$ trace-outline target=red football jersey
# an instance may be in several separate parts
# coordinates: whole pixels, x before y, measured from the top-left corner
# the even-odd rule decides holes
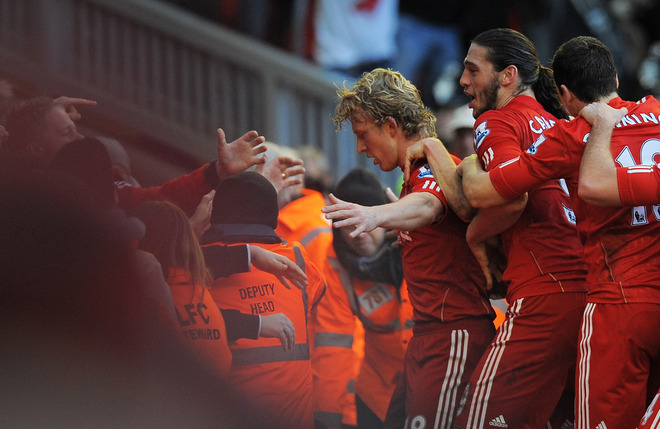
[[[591,126],[582,117],[569,121],[561,121],[554,127],[545,131],[530,148],[517,159],[512,159],[489,173],[493,184],[500,194],[506,198],[514,198],[545,180],[561,177],[565,177],[572,194],[579,233],[584,245],[585,259],[589,270],[588,281],[590,288],[589,301],[600,303],[639,302],[660,303],[660,248],[657,244],[657,238],[660,231],[660,206],[614,207],[597,207],[586,204],[577,197],[577,188],[581,158]],[[612,135],[611,151],[618,166],[654,165],[660,153],[660,140],[658,136],[658,125],[660,121],[660,104],[654,97],[646,97],[637,103],[624,101],[617,97],[608,103],[615,108],[626,107],[629,112],[615,128]],[[629,188],[619,192],[626,201],[632,198]]]
[[[434,178],[428,165],[424,161],[411,167],[411,177],[403,186],[401,197],[415,192],[428,192],[438,198],[445,206],[445,214],[442,220],[428,226],[409,232],[412,241],[405,241],[402,246],[402,255],[404,274],[408,287],[410,301],[413,307],[413,319],[415,324],[438,321],[447,322],[479,316],[494,318],[494,312],[488,299],[485,278],[465,239],[467,224],[449,209],[444,195]],[[455,162],[460,163],[459,159],[455,157]]]
[[[518,298],[554,292],[577,291],[584,290],[584,280],[586,276],[586,269],[582,256],[582,246],[578,238],[570,198],[560,180],[545,180],[529,188],[527,205],[519,220],[508,230],[500,234],[508,265],[502,278],[509,282],[507,299],[511,302]],[[551,129],[558,120],[530,96],[518,96],[503,108],[488,111],[478,117],[474,127],[475,149],[484,167],[487,171],[518,157],[538,139],[544,131]]]

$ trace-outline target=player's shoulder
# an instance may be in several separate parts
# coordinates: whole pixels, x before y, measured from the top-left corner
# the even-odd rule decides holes
[[[410,177],[412,181],[427,178],[433,176],[430,166],[427,160],[424,158],[416,161],[411,167],[411,173]]]
[[[479,124],[485,123],[490,121],[491,122],[495,122],[504,121],[508,115],[508,112],[501,109],[492,109],[482,113],[476,118],[475,122],[475,126]]]
[[[660,109],[660,102],[653,95],[648,95],[636,101],[627,101],[618,99],[613,107],[619,108],[622,107],[627,107],[629,112],[641,110],[650,110],[656,112]]]
[[[475,137],[476,139],[479,133],[488,133],[488,130],[516,127],[516,125],[520,119],[520,112],[510,109],[494,109],[482,113],[475,121],[474,127],[475,133]]]
[[[485,112],[479,116],[475,122],[473,131],[474,144],[478,154],[484,141],[490,141],[485,146],[493,145],[495,140],[518,134],[518,121],[508,112],[504,112],[499,109]]]

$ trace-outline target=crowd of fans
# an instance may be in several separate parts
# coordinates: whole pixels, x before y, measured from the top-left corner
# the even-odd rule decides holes
[[[660,16],[660,3],[653,0],[544,0],[531,3],[519,0],[506,0],[495,3],[488,0],[444,0],[440,1],[400,0],[358,0],[337,2],[333,0],[249,0],[163,0],[270,45],[308,59],[326,68],[355,77],[378,66],[399,70],[421,90],[424,103],[433,109],[451,107],[463,102],[460,87],[456,84],[464,54],[472,38],[486,29],[500,27],[513,28],[527,35],[537,48],[541,62],[547,65],[557,47],[569,38],[580,35],[591,35],[601,39],[612,49],[620,74],[620,79],[626,83],[623,95],[638,99],[647,92],[658,88],[658,56],[653,50],[653,42],[660,40],[656,24]]]

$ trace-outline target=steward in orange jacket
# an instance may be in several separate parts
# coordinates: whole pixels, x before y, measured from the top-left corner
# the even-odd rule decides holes
[[[225,321],[209,290],[199,285],[193,285],[191,275],[180,268],[171,268],[167,281],[171,289],[179,330],[185,343],[190,345],[197,356],[201,358],[204,363],[223,377],[227,375],[231,366],[232,356],[228,345]]]
[[[325,259],[327,247],[332,241],[332,229],[321,210],[326,204],[323,194],[314,190],[302,188],[300,197],[293,200],[284,205],[280,210],[277,227],[275,233],[287,242],[300,242],[305,248],[312,262],[321,270]]]
[[[229,344],[233,357],[233,364],[228,379],[236,388],[254,398],[253,406],[256,413],[264,413],[275,428],[313,428],[312,403],[312,377],[307,322],[310,313],[326,291],[319,269],[307,260],[307,254],[300,244],[287,245],[275,234],[278,212],[276,189],[262,176],[254,172],[243,172],[223,180],[218,186],[214,200],[211,220],[212,226],[202,239],[203,249],[208,256],[215,245],[246,243],[281,254],[298,263],[308,276],[308,285],[303,289],[289,288],[274,275],[254,268],[250,272],[237,274],[224,278],[214,278],[211,288],[213,297],[220,307],[234,309],[253,314],[267,315],[281,312],[292,321],[295,329],[295,342],[283,348],[278,338],[260,338],[256,340],[240,339]]]
[[[383,423],[396,384],[402,373],[404,356],[408,341],[412,334],[412,308],[408,300],[407,290],[403,277],[400,250],[392,247],[393,239],[386,238],[384,229],[378,229],[351,239],[343,229],[333,229],[334,239],[327,252],[327,260],[323,268],[328,289],[312,320],[315,334],[312,361],[314,376],[314,403],[315,419],[327,428],[341,428],[342,417],[351,400],[349,389],[355,357],[352,349],[354,329],[358,319],[364,327],[364,355],[355,383],[358,427],[373,427]],[[386,204],[388,200],[377,177],[365,169],[354,169],[339,182],[334,193],[340,199],[365,205]]]

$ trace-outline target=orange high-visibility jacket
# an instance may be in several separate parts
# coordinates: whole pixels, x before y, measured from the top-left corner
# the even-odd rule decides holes
[[[364,356],[355,383],[355,392],[374,413],[384,420],[392,393],[403,368],[403,360],[408,341],[412,335],[412,308],[408,300],[405,281],[398,292],[395,286],[377,282],[363,280],[353,277],[341,266],[331,245],[328,250],[328,256],[324,271],[327,287],[326,294],[314,315],[313,322],[315,335],[312,361],[314,376],[314,406],[315,418],[331,428],[340,427],[343,410],[350,398],[348,389],[355,357],[352,347],[356,315],[361,320],[364,327]]]
[[[311,261],[322,271],[325,260],[327,247],[332,241],[332,225],[325,217],[321,210],[327,203],[320,192],[308,189],[302,189],[303,196],[290,202],[280,209],[276,234],[288,242],[299,242],[304,246]]]
[[[194,354],[198,356],[202,362],[222,376],[226,376],[231,366],[232,356],[228,344],[225,323],[220,310],[213,299],[209,290],[192,283],[191,275],[180,268],[171,269],[167,280],[172,294],[179,331],[182,335],[184,344],[189,344]]]
[[[308,277],[308,285],[301,290],[295,287],[289,289],[272,274],[253,268],[251,272],[235,274],[228,277],[214,279],[211,289],[214,300],[223,308],[234,308],[246,313],[266,315],[283,312],[293,323],[295,330],[295,343],[293,351],[285,351],[278,338],[240,339],[229,344],[234,359],[228,380],[243,392],[248,392],[258,405],[254,412],[263,412],[273,423],[273,427],[313,428],[312,401],[312,379],[309,341],[307,327],[309,313],[318,303],[325,291],[325,285],[320,272],[313,263],[309,262],[305,250],[299,243],[285,244],[267,244],[250,242],[250,246],[258,246],[287,257],[303,268]]]

